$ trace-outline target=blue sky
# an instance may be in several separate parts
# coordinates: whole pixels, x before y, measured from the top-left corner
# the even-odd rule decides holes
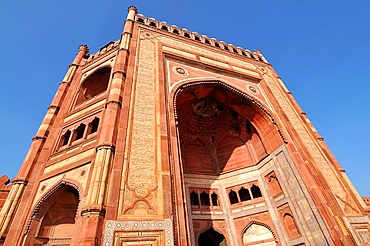
[[[370,118],[369,114],[370,64],[370,1],[365,0],[343,1],[323,1],[313,0],[291,1],[218,1],[193,0],[181,1],[115,1],[85,0],[75,1],[69,0],[37,1],[15,0],[0,3],[0,45],[1,49],[0,64],[0,77],[1,81],[0,100],[0,175],[5,174],[11,178],[15,177],[34,136],[58,87],[75,55],[80,44],[87,44],[93,53],[110,41],[119,39],[127,13],[127,6],[135,5],[143,15],[205,35],[251,50],[259,49],[275,69],[320,133],[359,192],[361,196],[370,196],[370,168],[368,155],[370,151]]]

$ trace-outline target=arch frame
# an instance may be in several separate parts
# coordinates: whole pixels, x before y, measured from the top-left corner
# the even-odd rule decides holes
[[[74,111],[76,108],[80,108],[80,106],[85,104],[86,102],[98,97],[100,98],[100,95],[104,94],[108,91],[110,90],[111,81],[113,73],[113,68],[111,64],[102,64],[102,65],[95,68],[81,75],[82,77],[79,81],[75,88],[75,90],[72,101],[70,111]],[[78,103],[79,98],[82,92],[82,89],[85,83],[93,76],[98,72],[104,69],[110,69],[110,71],[108,79],[107,88],[103,91],[97,94],[93,97],[82,102]],[[87,88],[88,87],[84,88],[87,89]]]
[[[182,80],[176,83],[171,89],[170,93],[170,97],[172,97],[172,106],[174,110],[175,119],[177,119],[177,97],[179,93],[188,88],[195,86],[205,86],[212,85],[215,87],[219,87],[237,95],[238,96],[248,101],[258,108],[261,115],[266,115],[270,119],[271,123],[275,126],[281,140],[286,144],[288,143],[287,139],[284,135],[283,132],[275,119],[277,118],[273,112],[262,102],[258,99],[250,95],[231,85],[226,81],[219,78],[218,79],[210,78],[192,78],[188,79]],[[258,129],[257,127],[254,128]]]
[[[203,229],[199,231],[199,233],[195,239],[197,244],[198,244],[199,240],[199,238],[203,233],[208,231],[208,230],[212,229],[223,236],[226,241],[227,245],[229,245],[228,242],[227,237],[225,237],[225,236],[219,229],[214,227],[211,225],[204,227]]]
[[[75,189],[78,193],[79,202],[78,206],[79,208],[82,199],[81,198],[82,190],[80,186],[74,183],[69,180],[62,179],[56,183],[46,191],[44,195],[40,198],[32,210],[32,212],[30,216],[23,236],[27,236],[32,225],[33,221],[36,217],[39,214],[40,210],[46,201],[61,188],[64,186],[69,186]]]
[[[276,235],[274,231],[270,226],[262,222],[256,221],[257,220],[253,220],[251,221],[246,225],[242,231],[241,235],[240,236],[241,242],[244,243],[243,240],[243,236],[244,234],[248,229],[250,227],[254,224],[256,224],[256,225],[264,227],[270,231],[274,239],[274,242],[277,243],[278,243],[278,240]]]
[[[271,122],[271,129],[275,128],[276,133],[276,137],[281,139],[281,144],[286,144],[288,143],[283,133],[275,119],[279,119],[264,103],[252,96],[231,85],[226,81],[219,78],[203,78],[189,78],[176,82],[176,84],[167,87],[168,93],[166,98],[167,118],[170,153],[172,161],[170,161],[172,199],[172,212],[174,220],[173,227],[175,234],[175,238],[183,235],[187,235],[186,242],[190,245],[194,239],[194,233],[190,224],[192,220],[189,216],[191,212],[186,204],[187,199],[186,195],[186,188],[182,162],[178,123],[178,118],[177,99],[178,95],[186,89],[195,86],[214,86],[234,94],[250,103],[258,114],[267,122]],[[259,127],[257,127],[251,123],[258,131]],[[178,206],[175,204],[182,204],[182,206]]]

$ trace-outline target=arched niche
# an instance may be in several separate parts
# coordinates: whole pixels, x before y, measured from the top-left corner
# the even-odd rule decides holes
[[[291,238],[292,239],[300,236],[300,233],[298,229],[293,216],[289,213],[285,213],[282,217],[286,231],[287,231],[289,238]]]
[[[75,103],[75,107],[83,103],[84,102],[89,100],[106,91],[107,90],[110,78],[111,71],[111,67],[102,67],[94,72],[90,75],[82,82],[78,91],[77,96]]]
[[[177,116],[178,128],[178,137],[180,143],[183,169],[185,173],[216,175],[233,171],[255,165],[266,156],[284,143],[279,132],[267,110],[260,105],[257,101],[242,93],[219,81],[205,82],[193,83],[184,85],[177,90],[175,94],[175,115]]]
[[[242,239],[243,245],[264,246],[273,246],[277,245],[275,239],[275,238],[271,230],[265,225],[258,223],[251,223],[244,231],[242,237]]]
[[[57,243],[64,245],[70,245],[73,239],[75,230],[77,212],[79,204],[79,193],[76,188],[66,184],[61,183],[48,192],[41,201],[40,201],[33,214],[27,230],[26,245],[53,245]]]

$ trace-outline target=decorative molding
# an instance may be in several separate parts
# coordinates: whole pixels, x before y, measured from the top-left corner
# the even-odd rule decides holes
[[[142,205],[147,203],[146,210],[151,215],[158,213],[158,204],[152,202],[156,202],[153,196],[158,196],[158,192],[155,192],[158,186],[157,182],[156,143],[156,135],[155,130],[156,120],[155,107],[156,101],[155,94],[155,45],[153,41],[153,36],[146,32],[142,32],[140,36],[138,56],[138,67],[137,76],[134,80],[133,86],[132,107],[132,111],[130,112],[131,124],[129,135],[131,139],[127,167],[127,171],[126,183],[123,194],[120,199],[122,205],[121,214],[135,214],[131,209],[144,209]],[[144,201],[138,208],[138,200]]]

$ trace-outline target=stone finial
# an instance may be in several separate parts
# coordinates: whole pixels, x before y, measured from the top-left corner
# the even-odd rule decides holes
[[[129,6],[128,9],[128,11],[133,10],[137,13],[137,8],[134,6]]]
[[[85,54],[89,52],[89,49],[87,45],[85,44],[83,44],[78,47],[79,49],[79,51],[83,51]]]
[[[137,15],[137,8],[134,6],[130,6],[128,9],[128,13],[127,20],[132,20],[132,22],[135,18],[136,13]]]
[[[10,184],[10,178],[9,180],[8,176],[4,175],[0,177],[0,188],[4,190],[5,190],[7,185]]]
[[[77,65],[79,65],[82,59],[89,51],[88,46],[85,44],[78,46],[78,51],[76,56],[73,62],[72,63],[72,64]],[[66,77],[65,77],[63,81],[66,81],[67,77]],[[68,75],[68,72],[67,74],[66,76]]]

